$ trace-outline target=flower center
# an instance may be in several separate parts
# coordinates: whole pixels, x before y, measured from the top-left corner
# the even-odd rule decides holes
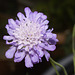
[[[42,35],[41,33],[41,29],[39,24],[35,23],[32,21],[32,22],[29,20],[25,21],[19,26],[19,27],[14,30],[14,34],[13,34],[17,40],[18,44],[23,44],[27,46],[28,45],[30,45],[31,48],[32,46],[37,44],[42,42],[38,39],[40,39]]]

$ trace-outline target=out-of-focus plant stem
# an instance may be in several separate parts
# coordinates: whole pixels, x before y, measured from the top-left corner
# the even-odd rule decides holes
[[[74,69],[74,75],[75,73],[75,23],[73,29],[72,41],[72,47],[73,53],[73,57]]]

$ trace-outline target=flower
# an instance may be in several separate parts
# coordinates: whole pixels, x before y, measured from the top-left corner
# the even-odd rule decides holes
[[[45,55],[47,61],[49,60],[50,54],[49,55],[48,51],[54,51],[56,49],[56,45],[55,47],[57,41],[59,40],[55,38],[57,37],[57,35],[53,33],[52,34],[53,28],[52,29],[48,29],[48,25],[49,21],[47,20],[47,16],[42,13],[39,12],[39,13],[36,11],[32,12],[29,7],[26,7],[24,10],[26,15],[25,17],[20,11],[17,15],[19,19],[18,21],[18,19],[14,20],[12,19],[8,19],[8,23],[5,28],[6,28],[9,35],[10,36],[5,35],[3,38],[5,41],[6,39],[6,44],[12,45],[8,51],[6,51],[5,56],[10,59],[14,57],[14,62],[21,62],[24,58],[25,60],[25,65],[28,69],[29,68],[33,67],[33,64],[41,62],[42,60],[41,58]]]

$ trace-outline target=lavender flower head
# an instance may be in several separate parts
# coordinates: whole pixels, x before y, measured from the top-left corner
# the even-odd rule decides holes
[[[47,52],[50,51],[54,51],[56,49],[56,45],[55,47],[57,41],[59,40],[55,38],[57,37],[57,35],[53,33],[52,34],[53,28],[52,29],[48,29],[48,25],[49,21],[45,19],[47,19],[47,16],[42,13],[38,13],[37,11],[32,12],[29,7],[26,7],[24,10],[26,15],[25,17],[20,11],[17,15],[19,19],[19,20],[8,19],[8,23],[5,28],[6,28],[9,35],[10,36],[5,35],[3,38],[5,41],[6,39],[6,44],[12,45],[8,51],[6,51],[5,56],[10,59],[14,57],[14,62],[21,62],[24,58],[25,60],[25,65],[28,69],[29,68],[33,67],[33,64],[41,62],[42,60],[41,58],[45,55],[46,60],[48,61],[50,56],[51,55]]]

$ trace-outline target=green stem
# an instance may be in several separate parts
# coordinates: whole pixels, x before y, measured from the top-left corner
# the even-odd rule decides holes
[[[75,25],[74,25],[72,38],[72,47],[73,53],[73,57],[74,69],[74,75],[75,73]]]
[[[50,60],[55,64],[63,69],[65,75],[68,75],[64,67],[60,64],[55,61],[50,57]]]
[[[55,70],[57,75],[59,75],[59,73],[56,68],[56,67],[50,58],[50,61]]]

